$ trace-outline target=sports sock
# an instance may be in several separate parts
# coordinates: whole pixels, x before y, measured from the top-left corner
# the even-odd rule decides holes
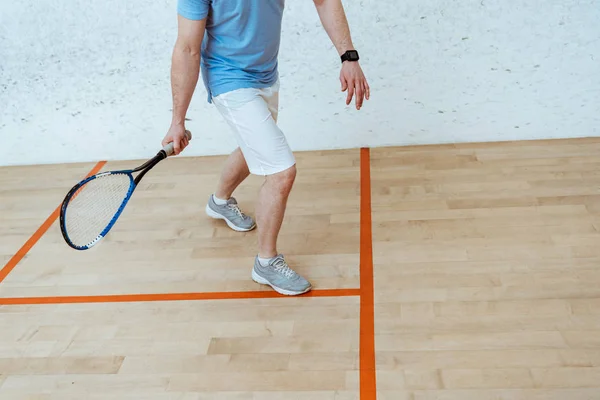
[[[216,204],[219,205],[223,205],[227,204],[227,200],[220,199],[218,198],[214,195],[213,194],[213,199]]]
[[[266,267],[269,263],[274,257],[272,258],[264,258],[258,257],[259,263],[264,267]]]

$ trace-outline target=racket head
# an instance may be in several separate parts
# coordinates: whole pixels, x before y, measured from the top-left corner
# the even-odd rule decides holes
[[[131,171],[109,171],[90,176],[77,184],[68,192],[63,201],[60,211],[60,228],[64,239],[69,246],[78,250],[86,250],[98,243],[112,228],[129,200],[136,186]]]

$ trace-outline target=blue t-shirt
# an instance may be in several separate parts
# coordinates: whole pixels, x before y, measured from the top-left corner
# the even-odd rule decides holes
[[[177,13],[186,19],[197,20],[207,18],[204,38],[201,50],[201,68],[203,81],[208,92],[208,101],[211,102],[211,97],[240,88],[262,88],[272,86],[278,78],[278,56],[280,43],[282,18],[285,0],[178,0]]]

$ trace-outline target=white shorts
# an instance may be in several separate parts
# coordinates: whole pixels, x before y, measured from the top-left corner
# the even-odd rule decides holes
[[[212,101],[232,129],[251,173],[262,176],[274,174],[285,170],[295,165],[296,161],[284,134],[277,125],[279,94],[279,81],[272,86],[264,89],[246,88],[236,90],[213,97]]]

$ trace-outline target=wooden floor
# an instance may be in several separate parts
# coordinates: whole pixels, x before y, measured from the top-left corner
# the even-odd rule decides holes
[[[56,221],[56,208],[71,185],[92,171],[135,166],[139,161],[0,168],[0,308],[0,400],[76,400],[134,400],[600,400],[600,139],[453,145],[298,153],[299,172],[281,233],[280,246],[293,267],[313,281],[314,291],[302,297],[283,297],[249,279],[256,246],[256,232],[237,233],[202,212],[219,174],[223,157],[173,158],[161,163],[145,178],[112,233],[98,246],[86,252],[73,251],[63,243]],[[252,176],[235,195],[250,214],[261,179]]]

